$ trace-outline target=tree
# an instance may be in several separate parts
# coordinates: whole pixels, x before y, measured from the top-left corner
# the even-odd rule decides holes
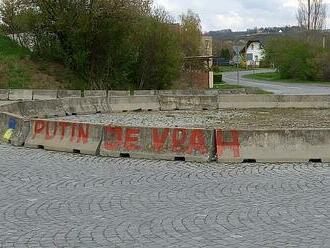
[[[82,78],[89,82],[90,88],[96,89],[161,88],[168,87],[172,81],[178,76],[178,72],[181,68],[183,54],[180,42],[180,32],[174,28],[174,21],[163,11],[153,11],[151,0],[28,0],[4,0],[4,8],[0,9],[2,18],[14,32],[27,31],[35,36],[34,54],[50,60],[60,62],[71,68]],[[21,19],[22,13],[29,13],[29,18]],[[187,29],[191,30],[187,21]]]
[[[202,40],[201,21],[198,15],[192,11],[188,10],[187,14],[183,14],[180,16],[181,22],[181,38],[182,48],[185,56],[195,56],[199,55]]]
[[[297,0],[299,1],[299,5],[297,14],[297,18],[299,26],[304,29],[308,31],[315,30],[319,30],[323,29],[326,23],[326,5],[323,0]]]

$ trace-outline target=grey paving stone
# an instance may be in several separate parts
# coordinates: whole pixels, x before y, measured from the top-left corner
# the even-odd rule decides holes
[[[330,164],[247,164],[239,165],[214,163],[210,164],[106,158],[33,150],[0,145],[0,247],[169,247],[329,247],[330,209]]]

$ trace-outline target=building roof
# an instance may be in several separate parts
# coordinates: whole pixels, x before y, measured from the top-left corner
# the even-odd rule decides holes
[[[259,40],[248,40],[246,44],[242,50],[241,49],[241,53],[245,53],[247,49],[251,44],[256,42],[260,43],[263,48],[264,46],[263,42],[262,42]]]

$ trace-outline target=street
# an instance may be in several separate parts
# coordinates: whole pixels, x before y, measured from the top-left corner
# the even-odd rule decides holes
[[[267,81],[248,79],[242,77],[249,74],[258,73],[272,72],[274,70],[264,69],[252,71],[240,71],[240,86],[256,87],[261,89],[267,91],[271,92],[275,94],[286,95],[326,95],[330,94],[330,86],[319,85],[315,84],[286,83],[271,81]],[[237,84],[237,72],[229,72],[223,74],[223,81],[230,84]]]
[[[330,168],[328,164],[239,164],[195,163],[106,158],[43,151],[0,145],[0,247],[330,247]]]

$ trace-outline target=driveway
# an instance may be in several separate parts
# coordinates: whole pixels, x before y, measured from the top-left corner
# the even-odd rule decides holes
[[[250,71],[240,71],[240,85],[244,86],[253,87],[257,87],[266,91],[273,92],[271,93],[282,95],[326,95],[330,94],[330,86],[321,85],[313,84],[289,83],[283,82],[277,82],[261,80],[256,80],[243,78],[244,75],[252,74],[256,72],[258,73],[271,72],[274,70],[264,69],[266,70]],[[230,84],[237,84],[237,72],[229,72],[223,74],[223,81]]]

